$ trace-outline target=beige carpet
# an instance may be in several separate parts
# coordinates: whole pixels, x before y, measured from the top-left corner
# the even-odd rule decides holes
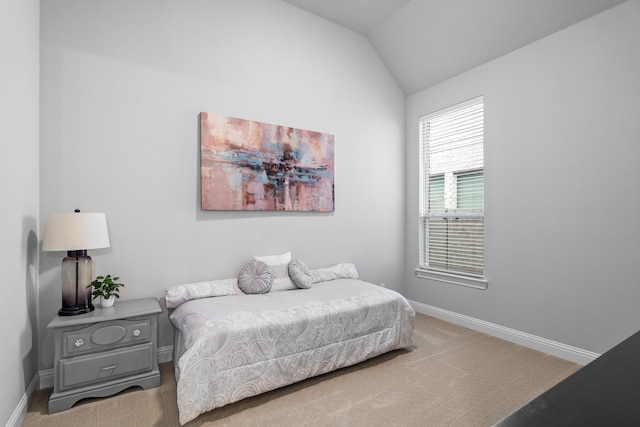
[[[334,426],[338,427],[369,426],[490,426],[578,369],[579,365],[430,317],[418,314],[416,319],[413,349],[395,351],[366,362],[223,407],[202,415],[185,426]],[[160,387],[148,390],[133,389],[109,398],[83,400],[67,411],[51,415],[47,414],[47,401],[51,388],[36,392],[23,426],[28,427],[121,426],[160,427],[179,426],[176,402],[176,387],[171,363],[161,364],[162,383]]]

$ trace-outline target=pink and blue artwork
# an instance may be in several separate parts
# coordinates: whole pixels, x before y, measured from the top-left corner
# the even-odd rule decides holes
[[[244,211],[249,210],[276,211],[333,212],[335,208],[334,195],[334,135],[259,122],[212,113],[201,112],[200,116],[201,130],[201,205],[203,210]]]

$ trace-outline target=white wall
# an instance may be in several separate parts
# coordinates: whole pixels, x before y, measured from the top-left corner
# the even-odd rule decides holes
[[[640,195],[637,172],[640,155],[640,47],[640,1],[633,0],[500,58],[407,98],[407,181],[406,296],[416,301],[601,354],[640,328],[640,290],[637,267],[640,256]],[[479,95],[485,95],[485,169],[486,273],[490,287],[483,291],[416,278],[412,271],[418,264],[418,117]]]
[[[161,297],[166,286],[182,282],[235,276],[251,256],[291,252],[315,268],[342,262],[355,262],[362,278],[397,288],[402,287],[404,238],[404,95],[365,38],[277,0],[108,1],[62,0],[42,3],[41,51],[42,71],[41,110],[41,216],[76,208],[107,213],[112,246],[108,249],[90,251],[94,261],[94,274],[115,273],[126,283],[122,298]],[[334,214],[201,211],[199,203],[198,114],[201,110],[335,134],[336,209]],[[60,264],[64,253],[41,254],[41,369],[51,368],[52,337],[46,327],[60,305]],[[171,326],[163,321],[160,345],[171,345]]]
[[[0,390],[0,425],[18,422],[22,415],[19,408],[25,409],[25,393],[36,377],[37,369],[37,298],[38,218],[38,78],[39,0],[10,0],[0,2],[0,51],[2,58],[0,69],[0,168],[0,186],[2,197],[2,208],[0,212],[0,258],[2,262],[2,291],[4,299],[0,313],[0,331],[5,347],[0,365],[0,376],[2,383]]]

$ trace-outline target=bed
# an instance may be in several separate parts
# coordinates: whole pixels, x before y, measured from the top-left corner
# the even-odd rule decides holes
[[[210,282],[199,282],[186,297],[182,288],[178,303],[167,296],[168,307],[173,308],[169,316],[175,329],[174,365],[177,384],[177,401],[180,423],[184,424],[203,413],[222,406],[312,377],[355,364],[390,351],[411,346],[415,312],[403,296],[394,291],[360,280],[350,275],[339,275],[328,280],[317,281],[310,287],[254,294],[247,294],[237,288],[237,279],[228,279]]]

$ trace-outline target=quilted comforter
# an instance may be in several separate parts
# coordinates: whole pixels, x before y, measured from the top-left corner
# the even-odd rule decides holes
[[[340,368],[352,365],[392,350],[411,346],[415,312],[403,296],[394,291],[359,280],[340,279],[315,284],[312,288],[253,295],[238,295],[192,300],[180,305],[169,316],[176,329],[176,340],[174,360],[177,384],[177,401],[181,425],[202,413],[227,404]]]

